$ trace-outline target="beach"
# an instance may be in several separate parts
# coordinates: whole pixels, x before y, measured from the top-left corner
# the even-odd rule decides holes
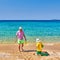
[[[19,52],[18,48],[18,44],[14,43],[15,44],[0,44],[0,60],[60,60],[60,43],[43,43],[44,45],[43,51],[45,51],[49,53],[49,56],[37,56],[36,53],[36,48],[35,43],[28,43],[24,45],[24,51],[23,52]]]
[[[28,21],[24,20],[25,21],[18,20],[20,21],[15,20],[11,21],[13,20],[7,21],[3,20],[5,21],[0,21],[0,60],[60,60],[60,21],[54,21],[56,20],[50,21],[52,20],[48,21],[47,20],[45,21],[46,20],[42,21],[36,21],[38,20],[34,21],[36,20],[32,21],[30,21],[26,20]],[[15,43],[16,39],[16,32],[19,30],[17,29],[21,26],[22,27],[26,37],[28,43],[26,44],[24,44],[24,51],[23,52],[19,52],[18,47],[18,45],[16,41]],[[37,56],[36,53],[36,43],[35,42],[36,38],[38,38],[42,41],[44,45],[43,52],[46,52],[50,55],[48,56]]]

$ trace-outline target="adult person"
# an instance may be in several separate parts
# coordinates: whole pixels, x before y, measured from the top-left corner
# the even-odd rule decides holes
[[[20,52],[22,50],[23,51],[24,42],[26,41],[26,38],[24,33],[22,27],[19,27],[19,29],[16,34],[17,39],[18,37],[18,43],[19,45],[18,46]]]

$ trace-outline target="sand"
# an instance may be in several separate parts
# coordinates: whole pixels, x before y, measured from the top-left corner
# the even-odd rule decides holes
[[[18,48],[18,44],[0,44],[0,60],[60,60],[60,43],[44,43],[44,46],[43,51],[46,51],[51,55],[47,56],[37,56],[36,54],[36,50],[35,43],[27,43],[29,44],[25,44],[24,47],[24,52],[19,52]]]

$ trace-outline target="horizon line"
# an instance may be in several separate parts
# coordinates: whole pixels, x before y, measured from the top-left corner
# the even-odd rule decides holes
[[[57,19],[53,20],[0,20],[0,22],[60,22],[60,20],[55,20]]]

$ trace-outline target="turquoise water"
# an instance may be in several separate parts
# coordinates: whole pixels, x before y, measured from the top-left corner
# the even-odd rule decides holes
[[[28,41],[35,41],[36,38],[40,38],[43,42],[60,42],[60,21],[56,22],[58,21],[47,21],[49,22],[45,21],[16,21],[18,22],[14,21],[2,21],[4,22],[0,22],[0,40],[1,44],[3,42],[14,42],[16,39],[16,33],[18,30],[19,26],[22,26],[23,29],[25,34]]]

